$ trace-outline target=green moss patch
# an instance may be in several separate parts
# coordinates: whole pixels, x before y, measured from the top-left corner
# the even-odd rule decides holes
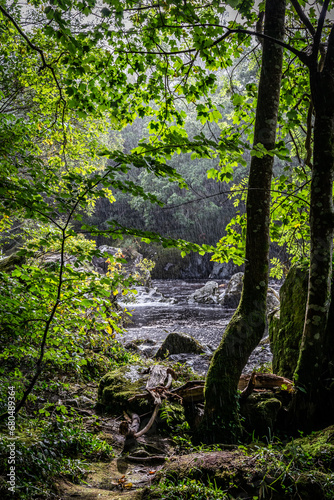
[[[105,410],[115,415],[127,410],[137,413],[144,413],[150,409],[150,405],[146,399],[140,399],[129,402],[130,398],[137,394],[145,392],[145,388],[147,375],[142,375],[142,366],[131,365],[129,366],[124,366],[107,373],[100,381],[98,391],[98,402],[103,405]]]

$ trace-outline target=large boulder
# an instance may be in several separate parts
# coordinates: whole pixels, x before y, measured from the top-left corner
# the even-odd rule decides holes
[[[239,272],[232,276],[228,284],[224,293],[220,296],[219,301],[224,307],[229,308],[237,308],[239,304],[241,296],[243,284],[243,273]],[[280,307],[280,301],[278,293],[274,289],[269,287],[267,294],[267,314],[269,314]]]
[[[189,296],[188,301],[190,303],[198,303],[217,304],[219,296],[218,291],[218,283],[214,281],[209,281],[201,288],[197,290]]]
[[[261,438],[264,436],[272,435],[274,430],[278,415],[278,414],[282,407],[282,402],[271,393],[252,393],[240,407],[240,412],[245,421],[243,423],[247,431],[256,433],[255,434]]]
[[[295,371],[298,359],[305,318],[308,284],[308,267],[295,265],[290,270],[283,285],[280,290],[280,311],[273,311],[269,318],[269,332],[272,354],[273,352],[273,372],[277,374],[292,379]]]
[[[240,272],[233,275],[230,280],[227,286],[224,294],[219,301],[224,307],[229,308],[233,308],[233,309],[238,307],[241,295],[243,284],[243,274],[244,273]]]
[[[204,347],[195,339],[188,334],[176,332],[171,332],[166,338],[162,345],[157,352],[155,356],[156,359],[162,359],[169,355],[184,353],[201,354],[205,353]]]
[[[136,394],[145,392],[145,388],[148,375],[144,376],[142,372],[143,368],[141,366],[131,365],[129,366],[124,366],[107,373],[100,381],[98,389],[98,407],[115,415],[119,414],[126,410],[138,413],[144,413],[150,409],[150,406],[146,399],[140,399],[129,402],[129,399]]]
[[[0,259],[0,272],[4,272],[8,273],[14,270],[17,266],[21,267],[25,262],[25,257],[21,255],[19,255],[15,253],[9,256],[4,257]]]
[[[150,259],[154,260],[155,266],[151,273],[153,279],[200,279],[207,278],[212,270],[213,266],[213,262],[210,261],[210,255],[208,254],[202,256],[195,252],[188,254],[182,258],[180,250],[175,248],[164,248],[160,246],[150,245],[151,251],[149,255]]]
[[[231,276],[238,272],[242,271],[244,266],[239,266],[235,265],[232,261],[231,261],[224,263],[215,262],[214,261],[212,270],[209,276],[210,279],[227,279],[231,278]]]

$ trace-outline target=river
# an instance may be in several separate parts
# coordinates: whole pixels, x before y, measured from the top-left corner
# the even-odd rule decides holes
[[[202,287],[209,280],[153,280],[152,286],[157,290],[156,295],[153,291],[146,295],[144,287],[140,288],[136,303],[124,304],[132,315],[126,327],[126,331],[120,340],[127,346],[137,345],[140,352],[145,356],[152,358],[168,334],[172,332],[181,332],[189,334],[200,342],[207,349],[208,355],[197,355],[183,354],[173,355],[169,357],[172,361],[177,362],[188,363],[198,374],[206,374],[212,353],[218,346],[227,325],[234,312],[234,309],[228,309],[220,305],[210,304],[189,304],[187,299],[194,291]],[[268,341],[264,343],[256,349],[245,368],[244,372],[248,373],[255,367],[271,361],[271,354]],[[223,291],[227,281],[215,280]],[[174,303],[159,301],[159,293]]]

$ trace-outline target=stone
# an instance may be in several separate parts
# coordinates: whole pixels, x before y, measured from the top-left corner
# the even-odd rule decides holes
[[[211,272],[213,267],[213,263],[210,259],[210,255],[206,254],[202,256],[195,252],[188,254],[182,258],[180,250],[175,248],[164,248],[160,246],[150,245],[151,251],[149,255],[150,259],[154,260],[156,266],[152,269],[151,274],[153,279],[204,279],[208,277]]]
[[[142,374],[143,366],[131,365],[124,366],[107,373],[100,381],[98,389],[98,407],[116,416],[126,410],[141,414],[150,410],[151,406],[146,399],[140,399],[129,402],[129,399],[136,394],[145,392],[146,383],[148,376]]]
[[[243,424],[248,432],[253,432],[261,438],[264,436],[272,435],[274,430],[278,414],[278,413],[282,407],[281,401],[275,397],[274,397],[272,393],[260,393],[258,394],[252,393],[240,407],[240,412],[244,420]]]
[[[194,302],[201,303],[216,304],[218,301],[218,283],[214,281],[209,281],[201,288],[197,290],[189,296],[188,301],[190,303],[196,303]]]
[[[0,271],[8,273],[14,270],[17,266],[21,267],[25,262],[25,257],[20,255],[20,256],[15,253],[9,256],[4,257],[0,259]]]
[[[168,334],[165,340],[162,345],[157,352],[155,356],[156,359],[162,359],[170,355],[184,353],[201,354],[205,353],[204,347],[195,339],[189,335],[184,333],[173,332]]]
[[[280,290],[280,311],[273,311],[269,316],[269,334],[271,346],[271,350],[273,354],[273,372],[278,375],[291,379],[296,368],[299,355],[299,350],[304,326],[308,285],[308,267],[295,265],[290,269],[285,281]]]
[[[265,336],[260,342],[258,346],[254,349],[249,358],[244,368],[242,373],[250,375],[254,370],[259,371],[257,370],[264,369],[270,369],[271,365],[272,358],[272,354],[270,349],[270,345],[269,336]]]
[[[240,272],[243,270],[244,266],[239,266],[235,265],[232,261],[231,261],[224,263],[214,262],[213,264],[213,268],[209,276],[210,279],[230,279],[235,273]]]
[[[267,298],[267,315],[268,315],[275,311],[279,310],[280,306],[280,300],[279,295],[274,289],[269,287],[268,289]]]
[[[241,296],[243,284],[243,273],[239,272],[232,276],[228,284],[224,293],[220,296],[219,301],[220,304],[227,308],[237,308],[239,304]],[[278,293],[274,289],[269,287],[267,297],[267,314],[271,313],[271,312],[280,307],[280,301]]]
[[[224,307],[229,308],[237,308],[239,304],[243,285],[243,274],[244,273],[240,272],[233,275],[230,280],[226,288],[225,292],[219,301]]]

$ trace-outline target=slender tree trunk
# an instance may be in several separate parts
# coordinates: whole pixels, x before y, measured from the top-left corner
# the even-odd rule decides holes
[[[252,351],[258,344],[264,334],[266,319],[266,299],[268,283],[269,247],[270,192],[273,162],[273,156],[265,155],[260,158],[252,156],[248,188],[247,207],[246,262],[242,296],[239,306],[225,332],[219,347],[213,357],[206,380],[205,389],[205,410],[203,422],[198,433],[198,439],[208,442],[235,442],[240,436],[242,431],[239,419],[237,389],[241,373]],[[254,145],[261,144],[268,150],[274,149],[275,144],[282,66],[283,52],[282,48],[265,39],[263,45],[262,65],[259,86],[254,138]],[[284,39],[285,0],[267,0],[266,4],[264,33],[279,40]]]
[[[328,42],[328,48],[323,71],[318,73],[316,61],[310,67],[310,76],[312,96],[315,112],[314,137],[314,151],[311,190],[310,225],[311,237],[310,266],[307,307],[302,342],[295,377],[296,386],[300,388],[296,395],[293,409],[295,422],[298,427],[308,430],[332,421],[334,414],[334,347],[333,310],[330,317],[332,289],[333,225],[333,191],[334,169],[334,29],[333,27]]]

